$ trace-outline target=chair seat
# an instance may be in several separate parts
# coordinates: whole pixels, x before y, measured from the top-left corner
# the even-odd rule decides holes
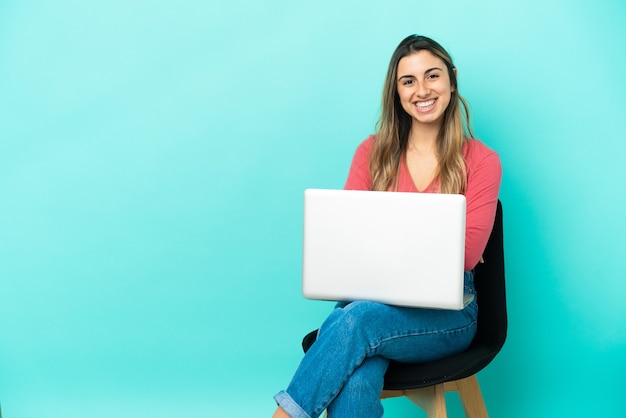
[[[461,379],[471,376],[491,362],[498,352],[491,347],[479,344],[476,344],[471,346],[465,351],[456,355],[425,363],[402,363],[393,361],[391,362],[385,375],[384,389],[389,390],[412,389],[429,386],[448,381]],[[419,376],[419,380],[416,380],[416,376]]]
[[[474,342],[468,349],[461,353],[445,358],[424,363],[404,363],[391,361],[385,375],[384,390],[395,390],[414,389],[429,386],[448,381],[469,377],[489,364],[495,357],[499,350],[492,345],[487,345]],[[317,329],[306,335],[303,340],[302,345],[306,353],[317,337]],[[420,380],[415,380],[418,375]]]

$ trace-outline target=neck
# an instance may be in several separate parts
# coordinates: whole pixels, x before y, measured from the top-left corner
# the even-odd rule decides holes
[[[416,150],[431,151],[435,149],[440,129],[440,125],[422,124],[413,123],[409,135],[407,146]]]

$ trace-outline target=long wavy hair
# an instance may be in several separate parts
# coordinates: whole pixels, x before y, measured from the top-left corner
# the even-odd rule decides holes
[[[422,50],[427,50],[444,62],[453,88],[450,102],[443,116],[443,122],[437,138],[437,148],[438,170],[436,174],[440,193],[464,193],[467,182],[467,173],[463,155],[463,144],[473,136],[470,125],[468,104],[458,93],[458,87],[452,59],[445,49],[437,42],[425,36],[411,35],[404,39],[395,50],[390,61],[383,91],[381,115],[377,125],[375,140],[369,163],[372,180],[372,190],[384,191],[396,189],[400,164],[400,160],[403,156],[407,148],[412,119],[402,108],[397,90],[397,70],[399,61],[404,57]]]

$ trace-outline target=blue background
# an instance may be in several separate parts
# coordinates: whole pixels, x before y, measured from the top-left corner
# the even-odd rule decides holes
[[[300,358],[300,337],[320,324],[332,305],[304,300],[300,294],[302,191],[308,187],[342,188],[355,146],[374,130],[387,63],[396,44],[409,33],[427,34],[441,42],[452,54],[459,71],[460,92],[470,101],[476,135],[500,154],[504,169],[501,198],[504,203],[510,334],[501,355],[478,376],[490,413],[497,418],[618,416],[626,371],[625,246],[626,156],[626,48],[626,3],[616,0],[443,1],[250,1],[2,0],[0,9],[0,401],[6,418],[269,416],[275,407],[271,396],[287,384]],[[405,399],[385,401],[388,417],[419,413]],[[458,398],[449,396],[450,417],[461,416]]]

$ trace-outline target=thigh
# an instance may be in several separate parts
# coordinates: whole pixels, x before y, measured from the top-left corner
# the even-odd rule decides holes
[[[374,302],[359,301],[351,303],[342,308],[341,318],[345,329],[350,329],[352,333],[360,333],[359,338],[365,338],[367,342],[367,356],[380,355],[389,359],[407,362],[418,362],[429,361],[462,351],[471,343],[476,331],[477,306],[474,302],[461,311],[410,308],[391,306]]]

